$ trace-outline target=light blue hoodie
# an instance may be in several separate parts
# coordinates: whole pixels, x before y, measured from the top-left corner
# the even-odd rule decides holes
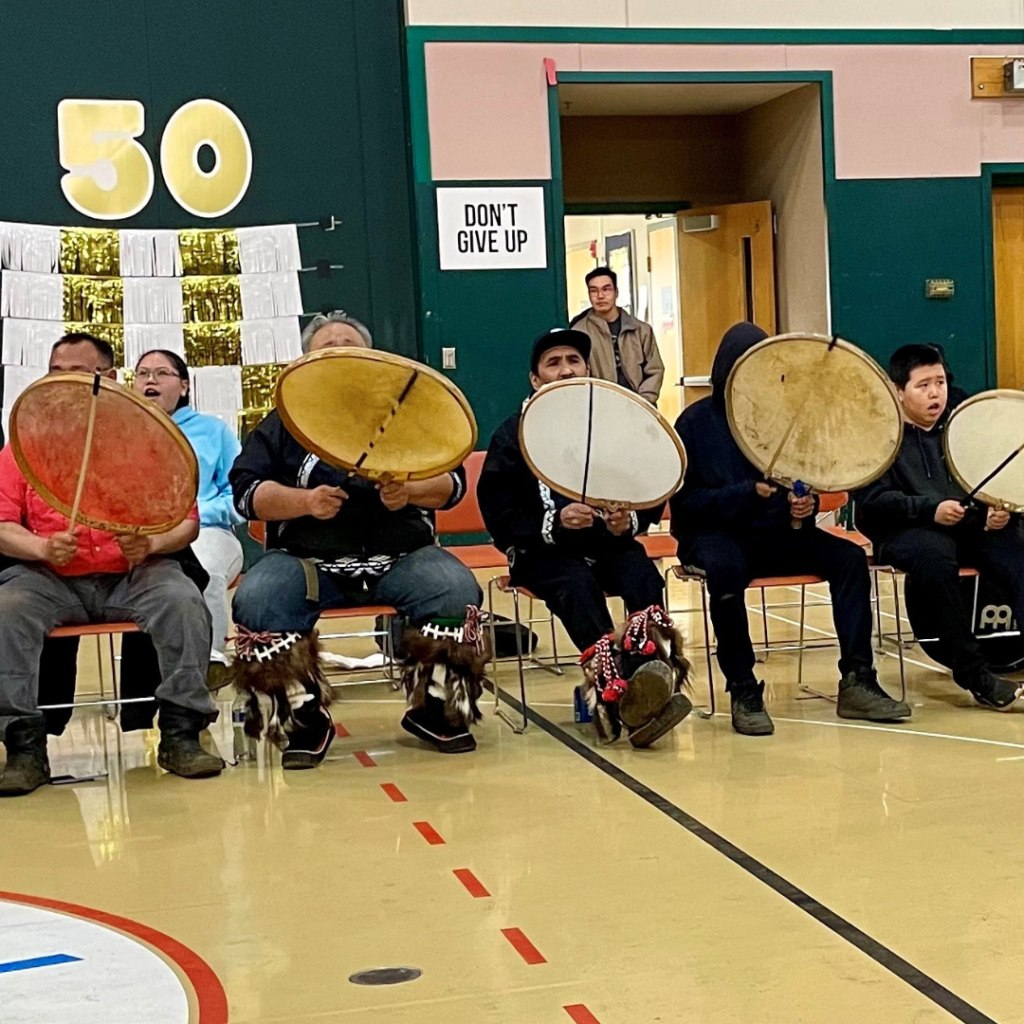
[[[173,419],[187,437],[195,452],[199,463],[199,483],[198,504],[201,527],[219,527],[227,529],[242,521],[234,510],[228,475],[232,465],[241,448],[236,435],[217,417],[198,413],[190,407],[184,407],[174,412]]]

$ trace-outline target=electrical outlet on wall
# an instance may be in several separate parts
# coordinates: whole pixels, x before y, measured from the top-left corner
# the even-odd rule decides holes
[[[442,368],[446,370],[456,370],[456,349],[453,347],[442,347]]]

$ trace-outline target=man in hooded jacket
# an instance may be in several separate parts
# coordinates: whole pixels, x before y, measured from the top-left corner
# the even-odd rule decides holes
[[[971,504],[948,468],[943,449],[943,436],[950,413],[967,395],[950,387],[951,378],[940,346],[913,344],[900,347],[890,358],[890,373],[902,405],[905,424],[902,445],[893,466],[881,478],[855,495],[858,526],[872,541],[878,562],[907,572],[907,610],[916,635],[938,638],[949,654],[955,683],[971,692],[980,705],[1006,711],[1018,697],[1017,686],[991,673],[972,629],[959,586],[959,568],[966,565],[991,575],[1009,594],[1017,623],[1024,623],[1024,533],[1018,515]]]
[[[801,498],[769,481],[743,455],[729,428],[725,403],[725,383],[738,358],[768,336],[752,323],[738,323],[724,334],[712,368],[712,395],[686,408],[675,425],[688,453],[688,469],[682,490],[671,499],[671,533],[679,541],[678,556],[682,566],[695,568],[706,575],[712,621],[717,635],[717,655],[731,698],[733,728],[744,735],[765,735],[775,731],[763,701],[764,685],[754,675],[755,657],[749,632],[744,590],[756,576],[816,574],[829,583],[840,650],[839,666],[841,677],[837,706],[839,717],[891,722],[911,716],[909,705],[893,700],[879,686],[873,664],[871,640],[870,578],[866,558],[859,546],[815,528],[813,517],[818,503],[812,495]],[[799,529],[792,528],[792,520],[802,521]]]

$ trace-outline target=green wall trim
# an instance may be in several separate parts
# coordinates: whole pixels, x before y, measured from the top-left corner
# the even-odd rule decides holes
[[[427,42],[460,42],[680,44],[874,45],[939,45],[1024,44],[1024,29],[966,29],[944,30],[920,29],[865,29],[709,28],[705,29],[593,27],[444,26],[415,25],[407,28],[410,41],[421,45]]]
[[[548,236],[548,258],[555,270],[558,318],[568,325],[567,285],[565,261],[564,208],[564,190],[563,186],[561,141],[559,125],[558,92],[557,86],[548,86],[548,104],[549,130],[551,134],[551,191],[550,230]]]

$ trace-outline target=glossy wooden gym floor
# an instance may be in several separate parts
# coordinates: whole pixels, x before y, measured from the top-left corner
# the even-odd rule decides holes
[[[155,768],[155,733],[123,735],[98,712],[78,712],[66,734],[50,746],[54,774],[108,770],[107,780],[57,787],[0,804],[0,889],[115,914],[174,938],[209,966],[224,988],[233,1024],[487,1024],[711,1022],[1024,1022],[1024,896],[1020,809],[1024,801],[1024,706],[1007,715],[981,710],[916,648],[907,672],[914,717],[906,726],[869,726],[839,721],[829,700],[809,698],[796,687],[796,654],[774,652],[762,667],[777,732],[769,739],[733,735],[727,715],[687,721],[652,750],[596,749],[589,731],[574,725],[570,694],[578,672],[527,674],[537,721],[517,737],[487,709],[475,755],[445,758],[398,730],[402,701],[383,684],[343,689],[334,708],[339,733],[326,764],[316,771],[283,774],[274,757],[227,770],[219,779],[189,783]],[[45,983],[9,1017],[0,972],[0,1021],[36,1024],[55,1020]],[[421,969],[420,979],[388,987],[361,987],[348,980],[357,971],[394,965]],[[805,655],[804,683],[835,693],[835,650],[816,650]],[[210,985],[189,992],[192,1020],[212,1024],[225,1019]],[[795,635],[793,608],[769,608],[773,640]],[[831,624],[827,607],[808,610],[809,634],[819,640]],[[227,757],[232,749],[228,701],[213,736]],[[892,645],[879,659],[883,684],[899,690]],[[706,671],[696,653],[695,700],[706,701]],[[697,593],[677,589],[672,605],[694,605]],[[91,647],[83,655],[83,676],[96,671]],[[503,666],[499,682],[512,690],[515,672]],[[679,617],[698,643],[699,620]],[[795,594],[776,590],[770,602],[791,602]]]

